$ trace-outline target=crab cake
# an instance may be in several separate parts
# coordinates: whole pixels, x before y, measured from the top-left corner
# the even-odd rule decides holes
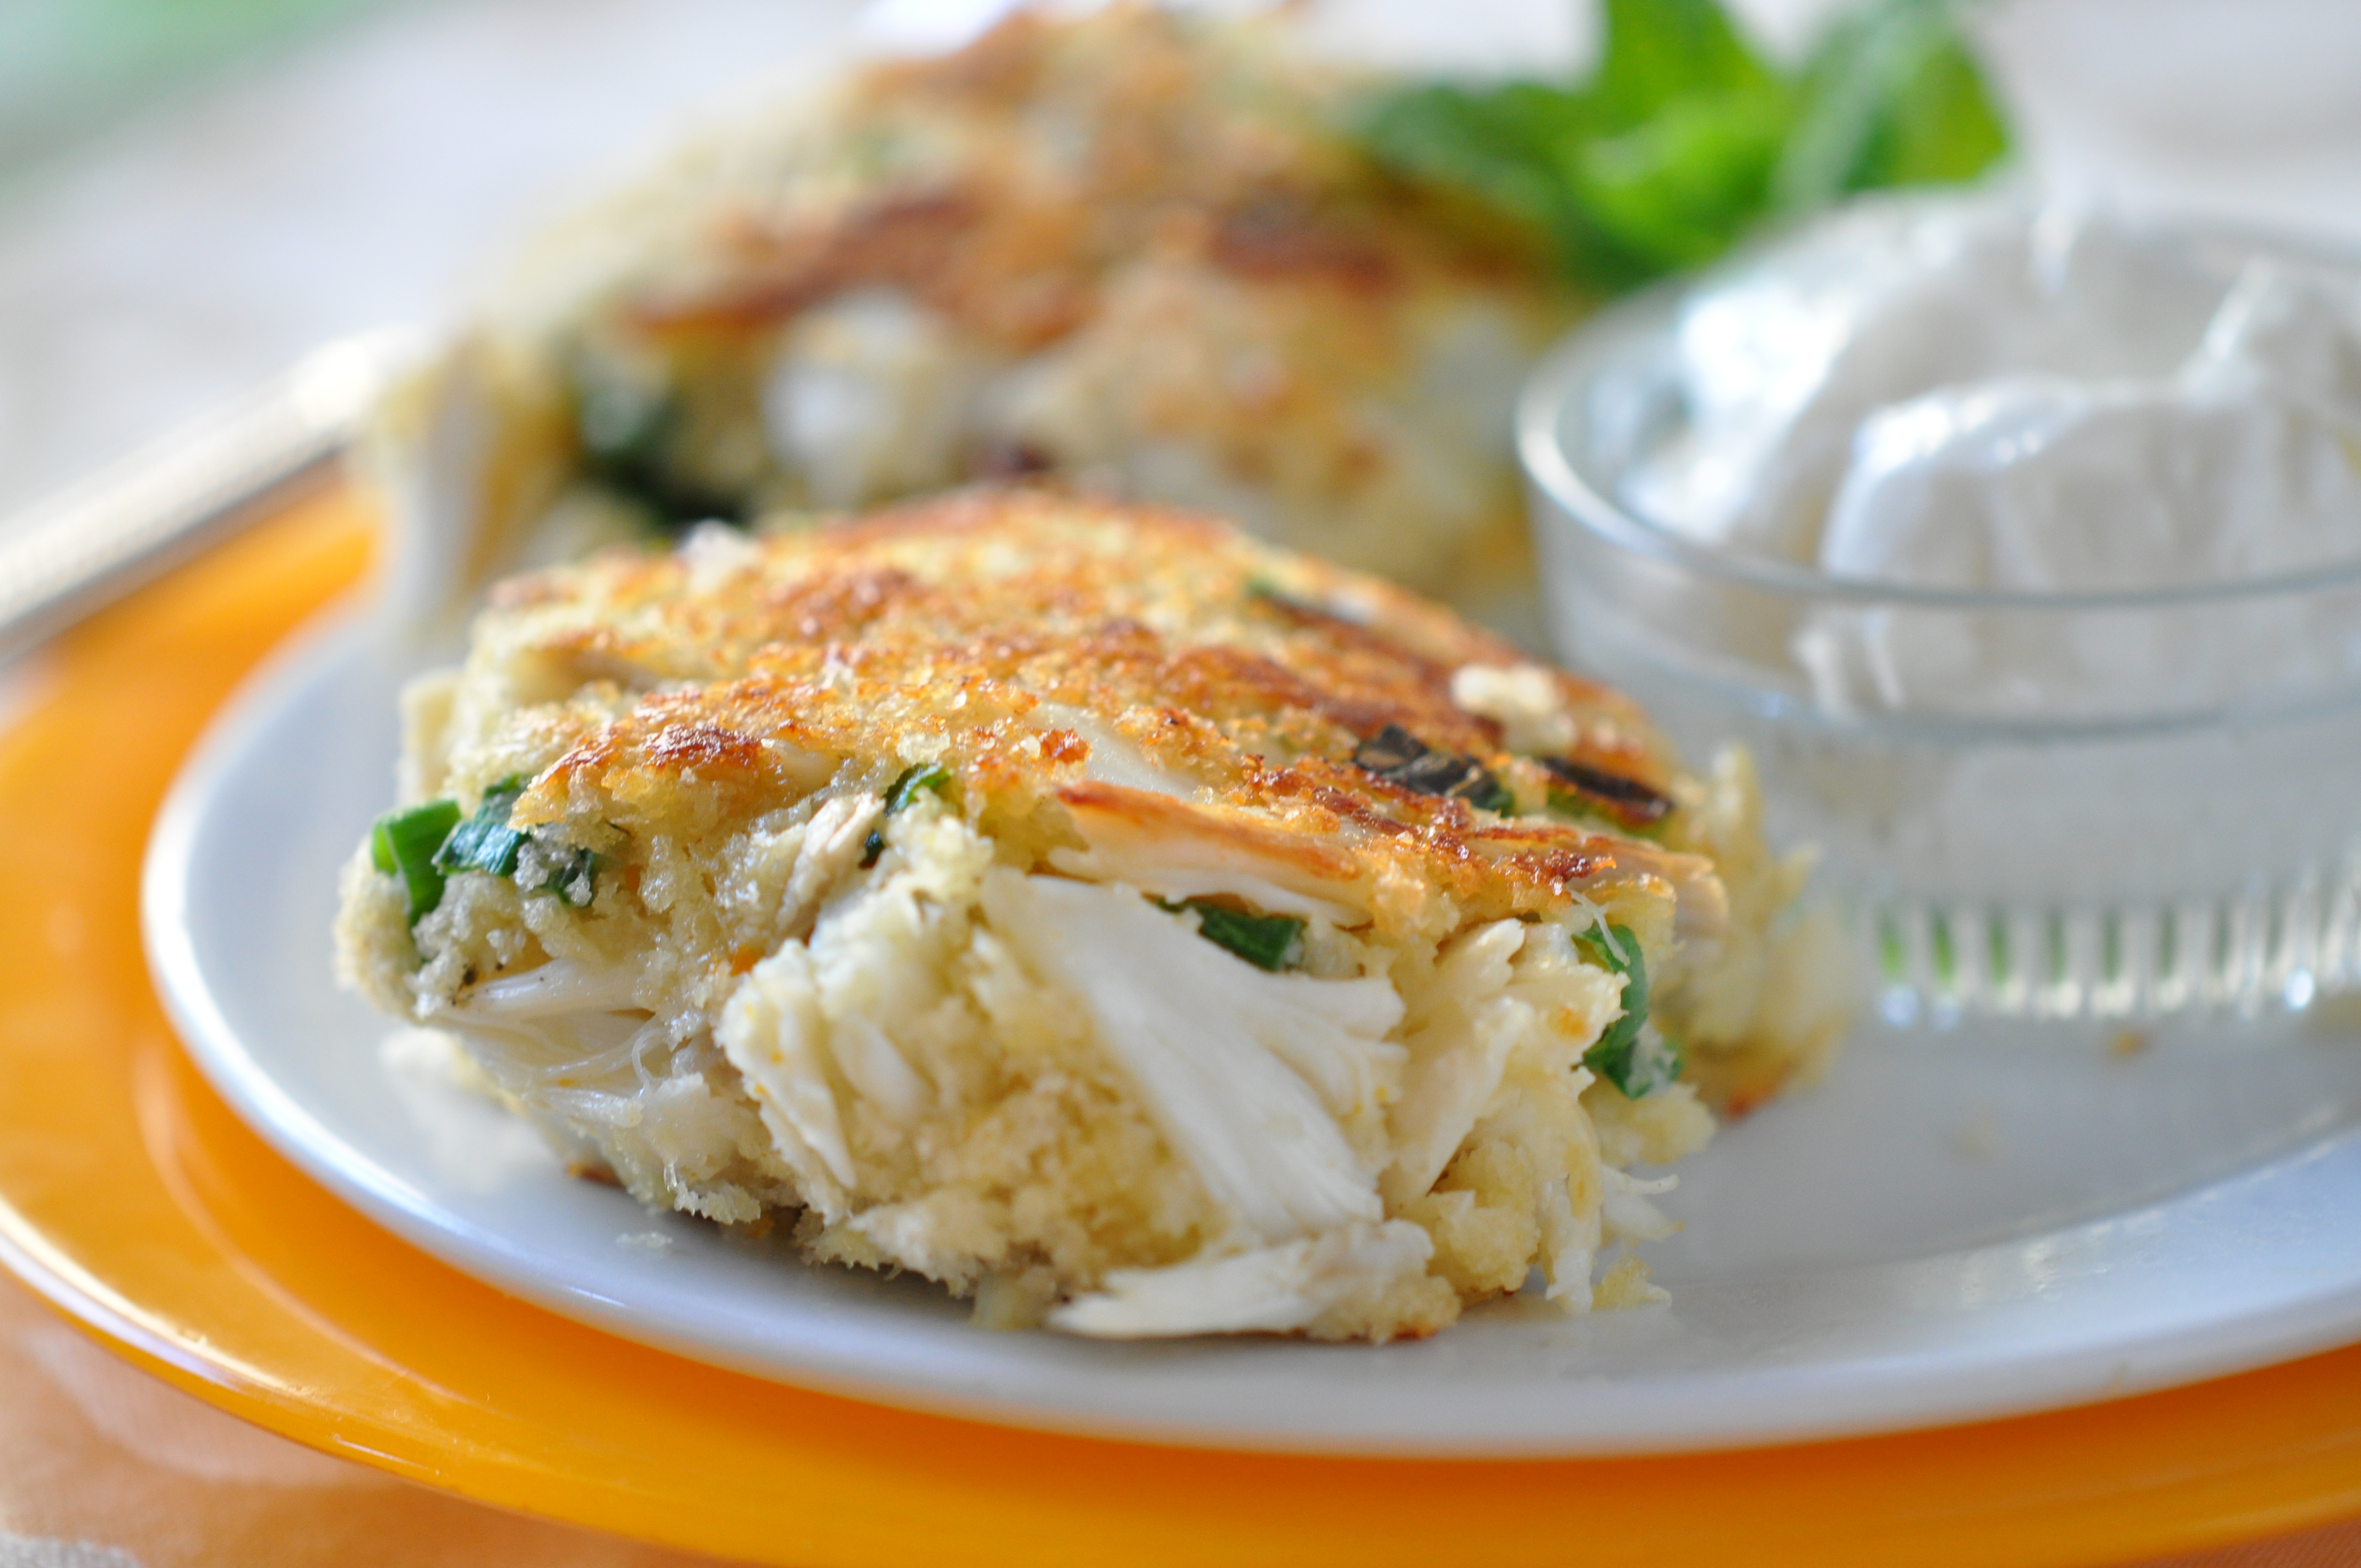
[[[379,451],[411,540],[456,553],[421,574],[436,591],[621,536],[659,537],[705,520],[851,510],[976,479],[1054,472],[1098,493],[1213,510],[1273,540],[1488,608],[1532,593],[1510,412],[1525,369],[1577,311],[1529,236],[1485,227],[1386,180],[1337,127],[1351,80],[1289,56],[1278,27],[1125,4],[1074,20],[1023,12],[956,54],[869,64],[772,114],[719,130],[522,251],[443,356],[388,405]]]
[[[477,622],[465,666],[409,691],[401,796],[347,867],[337,942],[343,975],[385,1010],[453,1034],[511,1105],[648,1203],[741,1226],[780,1217],[814,1259],[916,1271],[975,1301],[980,1318],[1114,1337],[1257,1330],[1379,1339],[1441,1329],[1469,1301],[1521,1288],[1534,1271],[1568,1310],[1649,1293],[1636,1261],[1598,1277],[1602,1247],[1669,1231],[1649,1176],[1708,1137],[1710,1092],[1757,1097],[1812,1061],[1840,1021],[1810,985],[1808,938],[1779,921],[1797,874],[1763,849],[1743,764],[1692,777],[1619,695],[1548,669],[1389,585],[1254,543],[1215,521],[1041,493],[982,491],[791,536],[700,531],[671,555],[616,554],[503,584]]]

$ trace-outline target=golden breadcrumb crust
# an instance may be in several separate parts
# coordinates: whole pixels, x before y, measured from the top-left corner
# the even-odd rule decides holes
[[[1030,492],[995,490],[958,496],[710,556],[618,554],[503,586],[478,638],[511,660],[526,643],[559,688],[603,678],[642,695],[611,722],[592,712],[542,740],[550,758],[515,811],[518,826],[564,827],[582,843],[669,827],[692,794],[719,817],[756,811],[816,757],[877,757],[948,768],[970,821],[1019,855],[1084,847],[1075,814],[1155,818],[1154,831],[1191,831],[1294,863],[1305,887],[1374,916],[1379,938],[1601,902],[1653,947],[1668,938],[1675,887],[1692,889],[1706,935],[1718,930],[1719,889],[1705,859],[1542,815],[1553,781],[1539,762],[1503,749],[1499,723],[1453,704],[1452,673],[1466,663],[1521,664],[1516,651],[1385,584],[1259,545],[1209,519]],[[1662,792],[1674,785],[1672,762],[1631,703],[1597,685],[1552,674],[1576,736],[1568,755]],[[1506,816],[1398,785],[1355,763],[1356,750],[1390,727],[1488,768],[1526,815]],[[1190,798],[1122,782],[1141,765]]]

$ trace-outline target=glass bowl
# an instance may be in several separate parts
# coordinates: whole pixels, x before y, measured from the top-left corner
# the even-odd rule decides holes
[[[1553,637],[1569,662],[1631,692],[1693,759],[1736,740],[1754,753],[1774,838],[1819,846],[1822,881],[1853,922],[1890,1022],[1948,1024],[1968,1014],[2136,1022],[2209,1011],[2247,1016],[2303,1008],[2361,984],[2361,561],[2301,575],[2161,591],[2050,595],[1893,586],[1830,576],[1805,565],[1703,546],[1635,515],[1616,499],[1627,469],[1685,413],[1670,353],[1678,295],[1659,291],[1598,317],[1542,363],[1521,400],[1518,430]]]

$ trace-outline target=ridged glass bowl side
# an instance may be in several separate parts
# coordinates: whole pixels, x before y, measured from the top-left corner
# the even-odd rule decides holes
[[[2155,592],[2038,595],[1878,585],[1704,546],[1638,517],[1616,499],[1624,470],[1683,413],[1669,352],[1677,297],[1657,292],[1608,312],[1538,368],[1521,406],[1519,434],[1553,635],[1570,662],[1631,691],[1693,758],[1736,740],[1755,755],[1776,837],[1820,847],[1823,885],[1845,905],[1889,1020],[1941,1024],[1969,1014],[2137,1022],[2194,1013],[2297,1011],[2361,985],[2361,563],[2292,576]]]

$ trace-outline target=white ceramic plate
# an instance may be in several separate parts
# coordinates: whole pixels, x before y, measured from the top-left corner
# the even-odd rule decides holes
[[[2300,1026],[2195,1028],[2125,1057],[2096,1035],[1861,1036],[1827,1081],[1724,1130],[1666,1202],[1689,1229],[1647,1253],[1673,1303],[1570,1320],[1522,1299],[1480,1310],[1436,1340],[1376,1348],[1248,1339],[1124,1345],[970,1329],[962,1309],[923,1283],[804,1266],[784,1248],[741,1244],[685,1217],[650,1215],[620,1191],[567,1178],[526,1128],[385,1051],[389,1025],[332,983],[329,933],[337,871],[390,792],[401,658],[369,632],[348,630],[280,657],[219,722],[173,792],[148,852],[144,908],[150,962],[186,1039],[213,1082],[273,1145],[371,1218],[457,1267],[564,1314],[705,1361],[867,1398],[1030,1425],[1233,1447],[1432,1453],[1577,1453],[1729,1446],[1939,1423],[2082,1402],[2240,1369],[2361,1337],[2361,1039]]]

